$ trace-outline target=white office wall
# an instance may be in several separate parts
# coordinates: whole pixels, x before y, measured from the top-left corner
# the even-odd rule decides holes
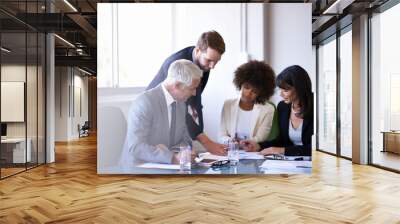
[[[24,122],[25,118],[24,117],[25,85],[25,82],[6,82],[2,81],[1,84],[1,122]]]
[[[262,60],[264,55],[263,4],[243,4],[239,3],[233,4],[220,3],[211,5],[207,4],[177,4],[175,9],[176,35],[174,46],[176,51],[185,47],[196,44],[198,38],[201,33],[208,30],[215,30],[219,32],[224,39],[226,46],[226,51],[217,65],[211,72],[207,85],[202,95],[205,132],[213,139],[217,139],[220,120],[220,115],[224,101],[230,98],[234,98],[239,96],[232,82],[235,69],[250,58]]]
[[[88,119],[88,78],[83,75],[79,70],[71,67],[56,67],[55,72],[56,73],[55,82],[55,141],[67,141],[78,138],[78,124],[83,125]],[[81,107],[82,113],[80,113],[79,107]]]
[[[265,4],[264,5],[257,3],[253,3],[249,4],[246,4],[246,6],[243,10],[246,15],[243,19],[246,21],[241,22],[247,25],[242,29],[243,40],[242,41],[245,45],[243,48],[243,50],[248,57],[248,59],[260,60],[264,60],[266,51],[265,40],[266,36],[264,27],[266,22],[264,18]]]
[[[26,69],[25,65],[11,64],[6,64],[1,66],[1,75],[2,81],[21,81],[25,82]],[[28,68],[29,69],[30,69],[29,65]]]
[[[296,64],[302,66],[311,76],[315,73],[312,68],[312,42],[312,18],[311,3],[292,3],[290,4],[267,4],[265,17],[266,25],[266,31],[267,35],[266,40],[266,60],[274,69],[277,74],[287,67]],[[273,102],[279,102],[281,99],[277,93],[273,98]]]
[[[70,82],[68,74],[68,67],[56,67],[55,70],[55,141],[68,141],[68,124],[67,122],[69,114],[68,113],[68,102],[69,98],[68,93],[68,86]]]
[[[25,120],[24,116],[24,112],[25,104],[24,106],[25,98],[25,82],[16,82],[14,81],[10,82],[2,81],[1,84],[1,122],[24,122]]]
[[[33,82],[31,75],[36,75],[36,67],[14,64],[6,64],[1,66],[2,81],[17,82],[25,82],[26,74],[28,74],[30,82]],[[7,137],[25,137],[25,122],[8,122],[7,129]],[[30,102],[34,99],[36,99],[36,89],[28,88],[27,97],[28,97],[27,101]],[[28,113],[27,116],[28,121],[30,122],[37,119],[36,117],[36,113]],[[36,130],[36,126],[28,125],[28,133],[31,133]],[[10,108],[2,108],[2,110],[10,110]],[[29,106],[36,108],[36,104]],[[6,97],[5,95],[1,98]],[[31,85],[34,83],[30,83]],[[21,109],[24,110],[24,108]]]
[[[73,109],[72,130],[71,130],[73,138],[75,138],[79,137],[78,127],[78,123],[81,127],[85,122],[86,121],[88,121],[88,80],[87,76],[82,76],[80,72],[76,69],[74,72],[74,84],[73,82],[74,88],[74,96]]]

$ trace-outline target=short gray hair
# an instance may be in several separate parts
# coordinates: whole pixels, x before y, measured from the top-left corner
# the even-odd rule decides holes
[[[201,79],[203,74],[202,75],[202,71],[197,65],[190,61],[185,59],[175,60],[169,67],[167,77],[165,81],[170,84],[177,82],[181,83],[185,86],[187,87],[191,85],[193,79]]]

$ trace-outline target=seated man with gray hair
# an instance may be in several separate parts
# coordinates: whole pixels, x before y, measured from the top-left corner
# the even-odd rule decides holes
[[[138,96],[133,102],[128,115],[128,126],[126,138],[121,160],[123,166],[127,166],[144,162],[167,163],[179,163],[179,156],[171,150],[174,146],[191,144],[191,138],[188,132],[185,120],[187,109],[185,102],[189,97],[196,95],[196,89],[200,82],[202,76],[202,72],[199,67],[189,60],[182,59],[174,62],[169,68],[167,77],[164,81],[154,88],[146,91]]]

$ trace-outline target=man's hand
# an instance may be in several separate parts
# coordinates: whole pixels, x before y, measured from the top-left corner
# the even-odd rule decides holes
[[[251,152],[255,152],[260,150],[260,146],[257,142],[250,140],[242,140],[241,142],[240,140],[240,144],[245,150],[246,151]]]
[[[261,151],[260,150],[260,154],[265,155],[280,154],[284,154],[285,150],[285,148],[281,147],[268,147],[270,148],[266,148]]]
[[[180,164],[180,162],[181,152],[177,152],[179,153],[174,153],[174,155],[173,155],[171,163],[174,164]],[[194,163],[195,163],[195,159],[197,155],[196,151],[195,150],[191,150],[191,162]]]

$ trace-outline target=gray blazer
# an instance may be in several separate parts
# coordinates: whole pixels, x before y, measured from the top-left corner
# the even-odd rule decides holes
[[[138,96],[132,103],[128,116],[128,122],[127,133],[121,160],[122,165],[126,167],[135,164],[145,162],[167,163],[171,163],[173,154],[171,150],[172,147],[180,144],[188,144],[192,142],[188,132],[185,120],[186,113],[187,108],[185,102],[177,102],[176,109],[176,122],[175,137],[173,142],[170,142],[170,135],[168,115],[168,109],[165,98],[161,85],[146,91]],[[159,147],[155,147],[160,144],[165,145],[169,149],[163,149]]]

